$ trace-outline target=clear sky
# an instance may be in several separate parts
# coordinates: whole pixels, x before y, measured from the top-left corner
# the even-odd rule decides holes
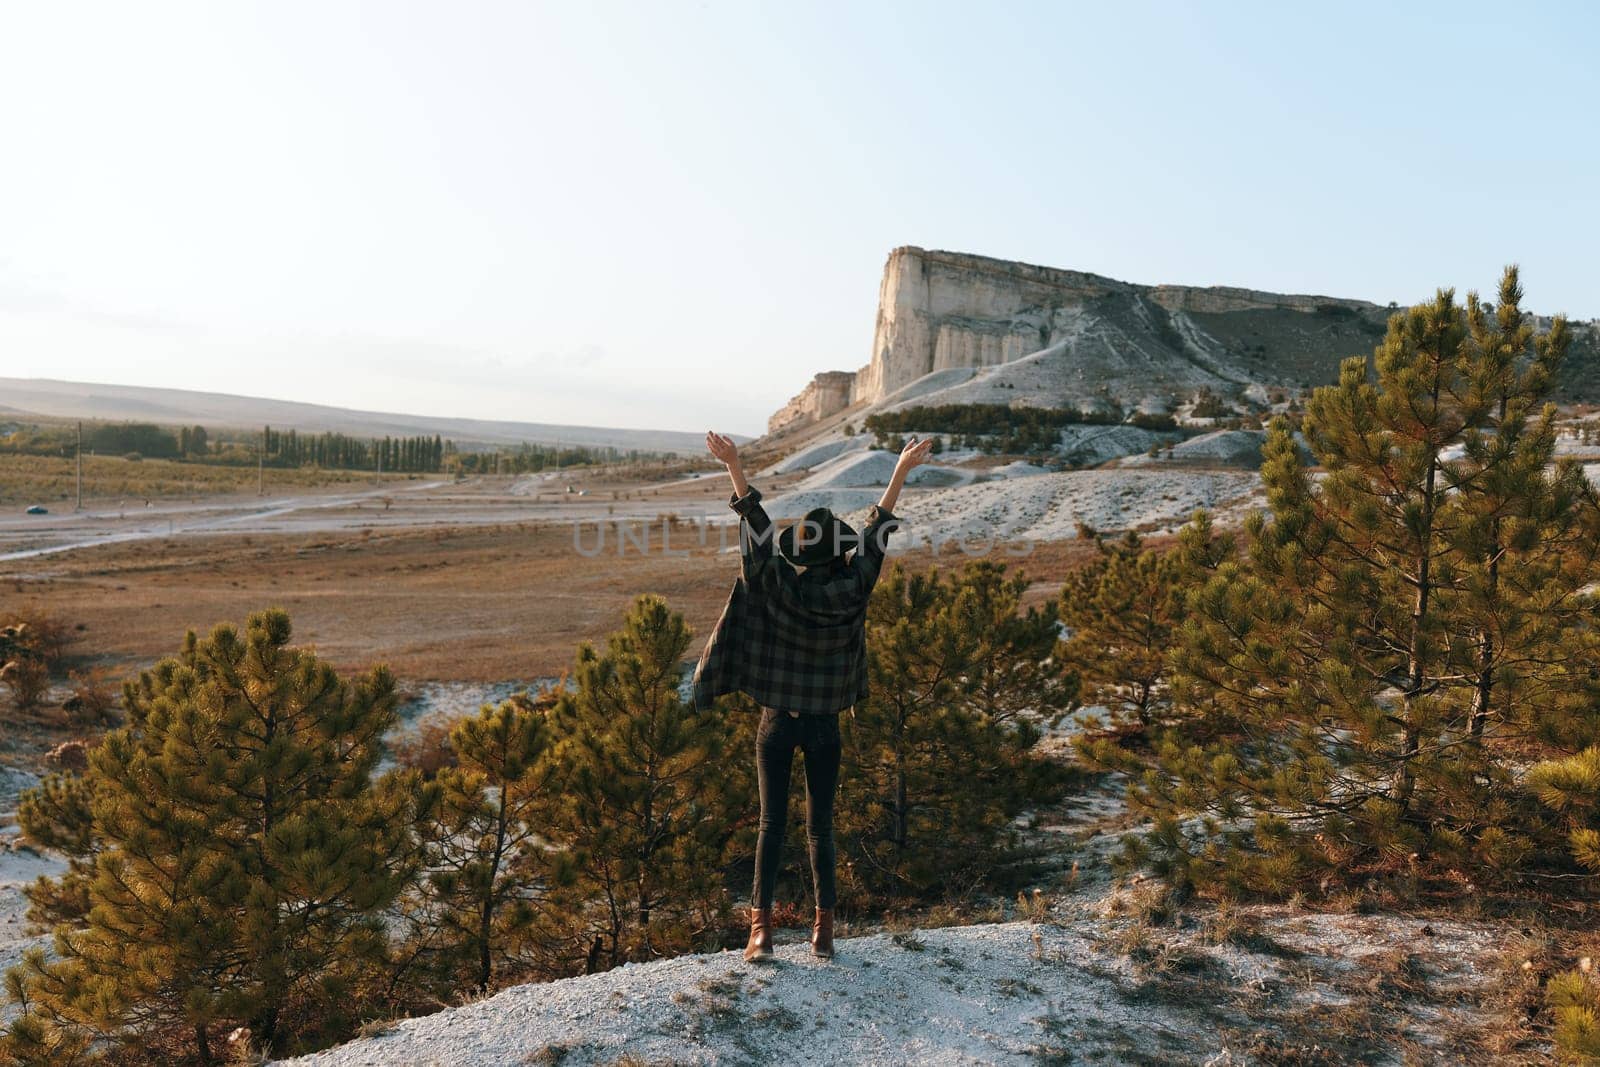
[[[1155,283],[1223,284],[1408,302],[1442,285],[1491,290],[1502,263],[1520,261],[1532,308],[1600,317],[1600,17],[1592,4],[1328,4],[596,2],[44,3],[15,0],[0,6],[0,374],[195,388],[429,414],[752,433],[818,370],[856,368],[868,360],[879,273],[888,250],[902,243],[969,251]]]

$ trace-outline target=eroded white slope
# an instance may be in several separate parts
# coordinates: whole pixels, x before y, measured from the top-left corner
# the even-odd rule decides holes
[[[966,539],[1054,541],[1075,538],[1079,522],[1104,532],[1127,530],[1159,531],[1181,527],[1199,507],[1211,510],[1224,521],[1234,521],[1246,510],[1260,505],[1260,479],[1254,472],[1145,469],[1108,469],[1036,474],[905,495],[895,510],[905,523],[902,533],[891,541],[891,549]],[[859,528],[879,491],[872,488],[827,489],[802,487],[769,500],[767,509],[774,519],[795,518],[814,506],[826,506]]]
[[[543,1062],[580,1065],[612,1063],[626,1052],[647,1063],[736,1064],[932,1064],[1031,1063],[1048,1048],[1067,1047],[1090,1062],[1116,1062],[1133,1047],[1200,1062],[1222,1049],[1196,1017],[1178,1005],[1154,1011],[1118,990],[1127,964],[1096,949],[1078,928],[1009,923],[840,940],[833,962],[813,960],[803,944],[781,945],[776,962],[746,965],[737,951],[680,957],[552,983],[514,987],[479,1003],[396,1024],[389,1033],[290,1062],[307,1067],[528,1064]],[[1242,982],[1258,977],[1259,965],[1235,952]],[[793,941],[802,932],[782,931]]]

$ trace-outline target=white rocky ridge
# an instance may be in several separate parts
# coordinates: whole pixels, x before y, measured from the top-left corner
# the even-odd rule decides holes
[[[759,473],[764,477],[793,473],[814,468],[850,451],[865,451],[873,442],[873,434],[861,434],[850,436],[842,434],[825,438],[788,456]]]
[[[991,478],[1026,477],[1049,473],[1052,469],[1021,460],[1017,460],[993,469],[988,473]]]
[[[818,421],[855,404],[883,410],[918,403],[997,403],[1100,408],[1113,399],[1126,406],[1165,411],[1174,397],[1204,387],[1230,395],[1258,395],[1266,384],[1296,385],[1303,348],[1331,370],[1340,356],[1366,350],[1381,331],[1386,311],[1368,302],[1214,287],[1142,286],[1084,272],[906,246],[890,252],[882,277],[870,361],[858,370],[822,372],[769,420],[769,433]],[[1287,354],[1283,360],[1264,358],[1268,348]]]
[[[963,450],[946,451],[937,463],[914,471],[896,511],[906,524],[905,532],[891,541],[891,550],[963,539],[1060,540],[1075,537],[1080,523],[1105,532],[1132,529],[1150,532],[1178,529],[1203,507],[1228,523],[1262,502],[1259,477],[1253,469],[1217,470],[1223,467],[1253,468],[1259,460],[1261,432],[1218,431],[1185,441],[1176,434],[1123,425],[1080,425],[1064,427],[1056,454],[1062,462],[1088,466],[1121,460],[1124,465],[1063,472],[1021,460],[987,469],[971,464],[981,454]],[[895,463],[894,453],[869,448],[870,435],[827,434],[763,472],[766,477],[802,473],[806,476],[782,489],[766,489],[764,505],[774,520],[795,519],[822,505],[859,527],[891,477]],[[1153,445],[1172,445],[1179,463],[1155,462],[1144,454]]]
[[[892,476],[898,460],[897,454],[880,449],[846,452],[820,466],[798,485],[800,490],[845,488],[887,485]],[[912,470],[905,481],[908,486],[945,487],[970,483],[976,475],[973,470],[929,464]]]
[[[1258,505],[1259,478],[1252,472],[1220,472],[1092,470],[1054,473],[956,488],[909,498],[896,510],[907,523],[910,544],[966,538],[1041,541],[1065,540],[1075,537],[1080,523],[1101,531],[1137,530],[1162,533],[1180,528],[1198,508],[1207,508],[1228,521],[1238,512]]]
[[[1066,461],[1082,466],[1094,466],[1125,457],[1144,453],[1154,446],[1164,446],[1179,439],[1175,433],[1149,430],[1127,424],[1107,425],[1082,424],[1063,427],[1056,452]]]
[[[1136,466],[1172,462],[1211,466],[1231,466],[1254,470],[1259,468],[1266,435],[1263,431],[1241,430],[1218,430],[1172,443],[1154,457],[1142,454],[1131,455],[1122,461],[1122,466]]]
[[[1175,469],[1113,469],[1054,472],[1008,477],[903,496],[895,511],[906,523],[901,534],[890,540],[890,553],[917,545],[942,544],[958,541],[1047,541],[1073,539],[1081,523],[1102,531],[1138,530],[1148,532],[1172,531],[1185,524],[1197,508],[1209,509],[1226,523],[1261,503],[1259,478],[1254,472]],[[776,494],[764,503],[773,519],[797,518],[813,507],[826,506],[859,528],[879,494],[872,488],[812,488]]]

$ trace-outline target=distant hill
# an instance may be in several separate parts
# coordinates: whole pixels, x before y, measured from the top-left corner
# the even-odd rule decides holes
[[[703,435],[695,432],[586,426],[384,413],[297,402],[186,390],[39,379],[0,378],[0,411],[12,415],[117,421],[141,421],[169,425],[192,424],[247,429],[270,425],[276,429],[319,432],[329,431],[369,437],[439,435],[464,448],[515,445],[525,442],[691,454],[704,451]]]

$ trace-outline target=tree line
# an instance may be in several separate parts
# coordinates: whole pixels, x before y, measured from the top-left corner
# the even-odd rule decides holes
[[[1080,408],[1016,406],[995,403],[920,405],[867,415],[862,428],[874,434],[875,447],[897,449],[904,443],[904,435],[913,432],[942,434],[961,447],[1004,453],[1050,452],[1060,444],[1060,430],[1069,425],[1116,425],[1125,422],[1149,430],[1175,430],[1178,424],[1171,414],[1136,412],[1130,416],[1113,400],[1104,408],[1086,410]]]
[[[452,460],[452,468],[464,474],[524,474],[578,466],[645,462],[672,458],[671,454],[633,449],[622,449],[612,446],[584,446],[524,443],[514,448],[456,454]]]
[[[264,426],[259,435],[209,431],[202,425],[169,428],[151,423],[86,423],[83,435],[83,449],[93,454],[199,462],[238,466],[261,464],[278,469],[307,467],[404,473],[519,474],[560,468],[666,459],[668,454],[607,446],[567,446],[523,443],[516,447],[484,451],[462,450],[453,441],[437,435],[362,437],[331,431],[310,433]],[[76,430],[67,426],[20,428],[0,439],[0,451],[34,455],[71,455],[76,445]]]
[[[270,425],[263,428],[261,441],[265,460],[270,465],[288,467],[314,466],[333,469],[374,470],[400,472],[438,473],[445,468],[446,457],[456,453],[455,444],[436,435],[419,435],[402,437],[362,438],[335,432],[302,435],[294,429],[274,430]]]

